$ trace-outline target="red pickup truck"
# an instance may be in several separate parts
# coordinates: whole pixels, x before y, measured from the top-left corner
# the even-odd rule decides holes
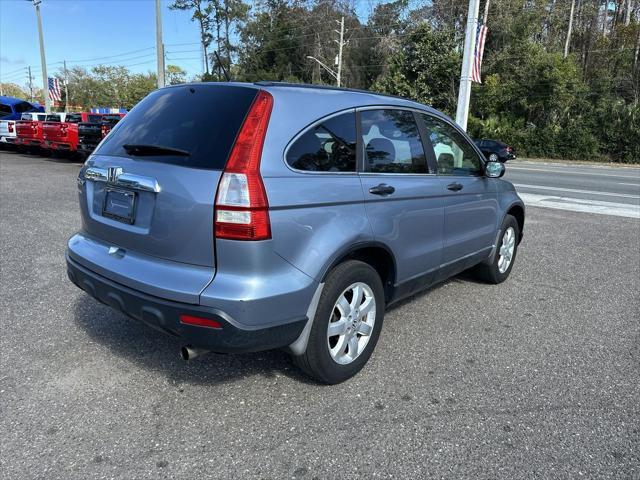
[[[83,112],[78,113],[68,113],[63,122],[44,122],[43,127],[45,144],[44,146],[54,151],[61,151],[76,152],[78,148],[79,137],[78,132],[78,124],[81,122],[94,122],[99,123],[102,118],[102,114]]]
[[[16,131],[16,139],[15,144],[19,146],[34,147],[39,147],[43,146],[44,139],[43,136],[43,122],[46,118],[46,113],[23,113],[20,120],[16,121],[15,125]]]

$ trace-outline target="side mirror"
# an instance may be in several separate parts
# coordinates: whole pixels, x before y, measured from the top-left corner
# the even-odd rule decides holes
[[[505,168],[504,164],[498,161],[487,161],[485,164],[485,175],[490,178],[499,178],[503,176],[505,172]]]

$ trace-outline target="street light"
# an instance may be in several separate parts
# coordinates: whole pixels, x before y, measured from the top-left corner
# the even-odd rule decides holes
[[[338,73],[337,73],[318,59],[312,56],[306,56],[307,59],[310,59],[315,61],[321,66],[331,75],[337,80],[337,86],[340,87],[340,79]]]

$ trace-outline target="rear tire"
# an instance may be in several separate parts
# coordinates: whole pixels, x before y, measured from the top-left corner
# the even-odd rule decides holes
[[[360,261],[350,260],[337,266],[328,275],[316,311],[305,352],[301,355],[294,357],[294,363],[309,376],[322,383],[335,384],[345,381],[359,372],[368,361],[377,343],[382,326],[385,307],[383,284],[377,272],[369,265]]]
[[[476,267],[473,272],[476,277],[488,283],[497,284],[504,282],[508,277],[513,267],[516,257],[520,235],[519,226],[517,220],[511,215],[506,215],[503,221],[498,238],[498,242],[494,255],[489,259]]]

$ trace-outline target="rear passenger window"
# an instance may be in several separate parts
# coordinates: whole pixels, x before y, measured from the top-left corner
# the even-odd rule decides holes
[[[412,111],[390,110],[365,110],[360,112],[362,128],[362,133],[365,161],[370,172],[385,173],[427,173],[426,157],[415,120]]]
[[[291,167],[299,170],[325,172],[356,172],[356,132],[355,113],[349,112],[328,119],[323,122],[312,127],[304,133],[291,145],[286,155],[286,161]]]

